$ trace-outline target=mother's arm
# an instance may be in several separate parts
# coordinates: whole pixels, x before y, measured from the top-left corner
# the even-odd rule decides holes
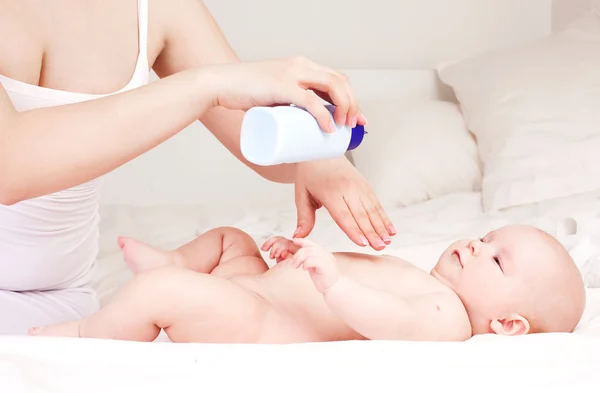
[[[201,92],[200,87],[209,85],[201,72],[190,70],[143,87],[115,95],[78,103],[18,112],[0,84],[0,204],[8,205],[68,188],[96,178],[122,165],[163,142],[191,123],[204,111],[213,106],[214,93],[208,91]]]
[[[157,59],[153,67],[158,76],[163,78],[185,70],[213,64],[239,62],[239,59],[229,44],[207,8],[201,0],[173,0],[169,1],[156,1],[156,8],[151,7],[150,24],[154,21],[161,24],[165,35],[164,40],[165,45],[163,51]],[[293,183],[295,178],[295,164],[285,164],[277,166],[263,167],[255,165],[246,160],[241,153],[239,141],[240,141],[241,123],[245,112],[237,110],[232,110],[222,107],[216,107],[204,112],[200,120],[216,138],[240,161],[268,180],[281,183]]]
[[[275,182],[296,183],[296,203],[298,211],[298,224],[295,236],[306,237],[312,230],[315,223],[315,210],[324,205],[335,221],[354,243],[363,246],[369,245],[378,250],[383,249],[395,233],[394,227],[367,182],[345,158],[297,164],[266,167],[256,166],[245,160],[241,153],[239,144],[243,112],[216,107],[204,113],[200,119],[222,144],[243,163],[265,178]],[[151,17],[167,25],[162,27],[165,34],[165,48],[155,63],[154,69],[161,78],[180,71],[208,64],[238,62],[238,58],[208,10],[201,0],[173,0],[159,1]],[[353,95],[349,93],[350,101],[338,97],[338,110],[334,115],[335,122],[350,125],[357,121],[362,125],[366,121],[360,112]]]

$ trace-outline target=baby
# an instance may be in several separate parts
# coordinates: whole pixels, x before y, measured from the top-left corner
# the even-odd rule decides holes
[[[332,253],[306,239],[287,240],[280,237],[270,238],[261,249],[278,262],[269,269],[253,240],[244,232],[231,228],[216,228],[173,251],[161,251],[133,239],[119,237],[125,260],[136,275],[103,309],[85,319],[30,329],[30,335],[67,336],[143,341],[153,341],[163,328],[172,342],[233,343],[293,343],[344,340],[393,340],[462,341],[479,334],[517,335],[546,332],[571,332],[579,322],[585,306],[585,291],[581,276],[568,252],[549,234],[530,226],[512,225],[492,231],[481,239],[456,241],[445,250],[430,273],[398,258],[341,252]]]

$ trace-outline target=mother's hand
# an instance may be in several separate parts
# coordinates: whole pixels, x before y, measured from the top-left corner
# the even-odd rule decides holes
[[[209,73],[208,83],[213,86],[214,105],[234,110],[246,110],[255,106],[269,106],[281,104],[293,104],[303,108],[313,115],[324,132],[336,132],[329,112],[323,104],[322,99],[336,106],[332,119],[339,125],[355,126],[359,124],[364,125],[366,120],[360,109],[347,77],[341,73],[315,63],[302,57],[296,57],[255,62],[219,64],[205,67],[201,71]]]
[[[302,57],[246,63],[228,63],[204,67],[203,72],[208,72],[207,86],[213,88],[213,105],[235,110],[245,110],[255,106],[268,106],[280,104],[294,104],[304,108],[312,114],[325,132],[335,132],[330,113],[323,104],[322,99],[336,106],[332,119],[339,125],[367,124],[348,80],[343,74],[314,63]],[[298,229],[294,237],[306,237],[314,227],[316,209],[324,206],[338,225],[358,246],[369,246],[381,251],[390,242],[395,230],[368,183],[344,156],[337,159],[298,163],[295,170],[296,203],[298,211]]]
[[[384,211],[370,186],[358,171],[345,157],[335,159],[298,163],[295,186],[298,217],[298,227],[293,237],[306,237],[313,229],[315,222],[315,211],[322,206],[326,208],[334,220],[353,242],[360,246],[370,246],[379,251],[392,241],[390,237],[396,234],[396,230]]]

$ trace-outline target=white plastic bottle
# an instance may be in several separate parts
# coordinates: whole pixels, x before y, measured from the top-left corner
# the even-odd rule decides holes
[[[242,122],[241,137],[241,152],[248,161],[257,165],[266,166],[340,157],[349,150],[353,150],[361,144],[366,133],[363,126],[359,125],[353,127],[336,125],[336,131],[332,133],[325,133],[320,127],[316,119],[305,109],[295,106],[278,106],[276,107],[254,107],[247,111]],[[325,106],[329,111],[333,120],[334,105]]]

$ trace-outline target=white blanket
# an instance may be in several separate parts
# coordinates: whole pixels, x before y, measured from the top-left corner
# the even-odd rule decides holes
[[[343,390],[350,388],[376,392],[429,391],[436,387],[486,390],[505,390],[513,386],[518,390],[596,391],[600,385],[597,374],[600,369],[600,288],[590,288],[584,317],[574,334],[548,334],[511,338],[480,336],[463,343],[385,342],[353,342],[289,345],[285,346],[177,344],[167,342],[137,343],[101,340],[17,337],[0,337],[0,392],[157,392],[240,391],[255,385],[262,392]],[[449,196],[407,208],[387,209],[399,232],[385,253],[401,256],[425,269],[431,268],[440,252],[451,242],[460,237],[480,236],[490,229],[512,222],[533,224],[558,236],[576,255],[578,266],[593,278],[598,258],[595,226],[600,215],[600,201],[597,195],[589,194],[533,206],[526,206],[500,213],[482,214],[479,193]],[[102,303],[106,302],[131,275],[123,261],[115,239],[119,235],[135,236],[158,247],[172,248],[215,226],[232,225],[249,232],[258,243],[275,234],[292,235],[295,225],[295,210],[252,213],[246,212],[212,216],[205,209],[190,207],[137,208],[122,206],[103,207],[101,250],[95,282]],[[312,239],[332,250],[345,250],[377,253],[353,245],[324,212],[320,212]]]
[[[375,342],[347,342],[273,346],[140,343],[66,339],[17,339],[0,341],[0,388],[2,392],[13,393],[59,392],[63,393],[200,392],[240,392],[255,388],[262,392],[341,392],[350,391],[373,392],[432,391],[436,388],[450,389],[458,388],[462,391],[506,391],[509,387],[519,391],[539,391],[590,392],[597,391],[600,366],[600,339],[592,336],[556,334],[513,338],[484,337],[461,343]]]

